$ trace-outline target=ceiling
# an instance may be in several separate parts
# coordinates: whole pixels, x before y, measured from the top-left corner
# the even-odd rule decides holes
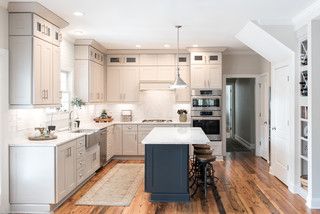
[[[181,32],[181,47],[189,47],[195,44],[202,46],[221,46],[236,50],[241,50],[246,49],[244,45],[235,38],[235,34],[239,32],[248,20],[256,20],[262,23],[281,24],[286,24],[291,23],[291,18],[317,0],[138,0],[134,1],[130,0],[67,0],[63,1],[55,0],[37,0],[42,4],[69,22],[71,24],[63,31],[69,36],[73,38],[93,38],[109,49],[135,49],[137,45],[141,45],[141,49],[160,49],[164,48],[164,44],[169,44],[171,48],[176,48],[176,29],[173,27],[178,24],[183,25]],[[76,11],[80,11],[85,14],[81,17],[77,17],[72,14]],[[80,36],[73,33],[78,30],[84,31],[84,35]]]

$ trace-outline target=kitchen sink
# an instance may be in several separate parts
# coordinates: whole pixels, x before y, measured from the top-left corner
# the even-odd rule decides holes
[[[90,129],[79,129],[71,131],[73,133],[88,133],[88,134],[96,132],[98,130]]]

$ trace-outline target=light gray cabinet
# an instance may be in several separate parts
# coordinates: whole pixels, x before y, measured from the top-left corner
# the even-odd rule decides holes
[[[57,184],[56,188],[57,194],[57,201],[59,201],[65,197],[67,195],[75,188],[77,184],[76,171],[76,162],[77,158],[76,149],[76,141],[72,141],[70,142],[57,147],[57,172],[56,176]]]
[[[55,41],[52,36],[55,31],[59,31],[59,29],[35,14],[27,13],[10,13],[9,16],[9,55],[9,61],[10,73],[9,77],[10,91],[10,105],[58,105],[60,102],[60,54],[59,41]]]
[[[123,148],[123,155],[137,155],[138,153],[137,149],[138,149],[137,145],[138,139],[138,132],[137,125],[123,125],[123,132],[122,136]]]

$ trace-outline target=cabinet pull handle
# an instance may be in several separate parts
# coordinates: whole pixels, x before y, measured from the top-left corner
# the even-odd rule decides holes
[[[45,97],[45,91],[43,89],[41,92],[41,95],[42,101]]]

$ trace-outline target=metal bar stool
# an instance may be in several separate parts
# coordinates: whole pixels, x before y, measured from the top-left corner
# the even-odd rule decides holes
[[[214,172],[212,163],[216,160],[215,156],[211,154],[207,154],[205,155],[197,155],[196,158],[196,165],[195,169],[196,171],[195,178],[196,188],[192,194],[191,197],[193,197],[196,193],[197,192],[200,185],[203,186],[205,198],[207,201],[207,187],[211,185],[213,189],[215,194],[219,197],[217,193],[217,188],[215,182]]]

